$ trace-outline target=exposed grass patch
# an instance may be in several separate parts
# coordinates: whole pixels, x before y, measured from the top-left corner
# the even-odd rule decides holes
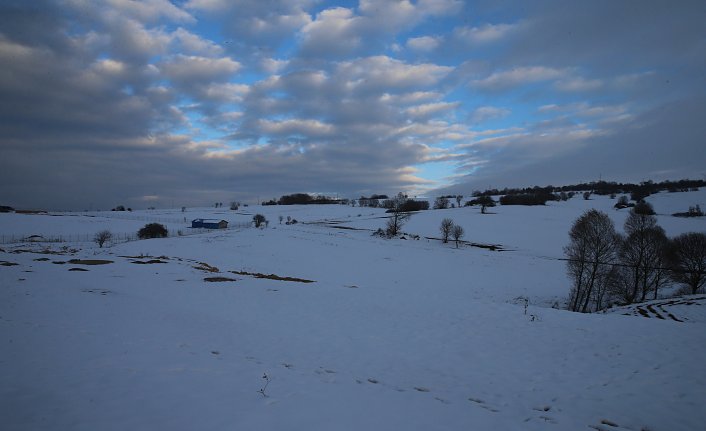
[[[34,259],[34,261],[49,261],[50,259],[46,257],[44,257],[40,258]]]
[[[168,263],[168,262],[158,259],[151,259],[147,261],[131,261],[131,263],[138,264],[143,264],[141,265],[148,264],[159,264]]]
[[[74,267],[67,270],[70,271],[79,271],[83,272],[90,271],[84,268]]]
[[[71,264],[84,265],[99,265],[110,264],[114,262],[110,260],[90,259],[72,259],[67,262]]]
[[[7,267],[12,266],[18,266],[19,264],[17,263],[5,261],[0,261],[0,266],[5,266]]]
[[[221,271],[216,267],[215,267],[203,262],[198,262],[198,266],[195,266],[192,268],[206,272],[217,273]]]
[[[226,282],[231,281],[233,282],[238,280],[226,277],[218,276],[220,277],[208,277],[204,278],[204,281],[211,282]]]
[[[9,253],[17,254],[28,253],[38,254],[53,255],[61,255],[72,254],[78,252],[78,249],[73,249],[66,247],[62,247],[62,250],[58,251],[52,250],[46,248],[42,250],[17,249],[15,250],[9,251]]]
[[[242,271],[228,271],[238,275],[244,275],[251,276],[256,278],[265,279],[284,281],[298,282],[303,283],[312,283],[316,281],[304,279],[292,277],[284,277],[273,274],[254,273]]]

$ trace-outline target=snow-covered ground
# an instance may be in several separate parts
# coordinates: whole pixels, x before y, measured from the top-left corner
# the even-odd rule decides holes
[[[239,224],[262,212],[271,222],[266,229],[240,229],[177,237],[129,242],[102,249],[90,242],[0,244],[0,421],[3,430],[232,430],[454,430],[469,429],[486,430],[698,430],[706,423],[706,303],[703,294],[681,303],[656,302],[651,308],[677,317],[661,319],[633,308],[586,316],[550,307],[564,302],[570,288],[561,257],[571,223],[591,206],[608,212],[620,230],[628,211],[613,211],[614,200],[597,196],[587,201],[579,197],[541,207],[494,207],[484,216],[477,207],[419,212],[403,227],[407,240],[374,238],[370,232],[384,225],[384,210],[342,206],[247,207],[237,211],[203,209],[41,215],[0,214],[0,236],[91,235],[100,229],[133,233],[147,222],[162,219],[169,229],[188,229],[188,221],[197,217],[220,218]],[[669,235],[706,230],[706,219],[679,219],[668,215],[697,204],[706,209],[705,191],[650,196],[660,223]],[[459,248],[437,241],[439,221],[447,216],[465,228],[467,242]],[[279,216],[297,218],[297,225],[279,224]],[[473,246],[468,243],[499,245],[504,252]],[[231,280],[210,283],[212,277]]]

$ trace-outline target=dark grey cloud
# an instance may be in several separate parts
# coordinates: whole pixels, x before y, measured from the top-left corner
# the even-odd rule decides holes
[[[527,186],[552,184],[557,185],[600,180],[641,182],[639,181],[690,178],[702,179],[706,174],[706,168],[703,163],[706,158],[706,147],[703,142],[706,131],[706,124],[702,120],[706,97],[700,96],[667,104],[646,112],[624,123],[619,128],[603,130],[600,134],[586,133],[572,138],[571,133],[581,132],[577,127],[554,125],[553,130],[559,132],[553,139],[543,139],[541,143],[546,146],[544,151],[532,142],[536,135],[520,135],[502,140],[496,147],[492,143],[475,149],[466,160],[471,161],[482,161],[475,172],[458,181],[457,185],[445,188],[439,192],[468,192],[489,187]],[[482,163],[489,153],[502,151],[504,145],[511,150],[496,155],[492,165]]]

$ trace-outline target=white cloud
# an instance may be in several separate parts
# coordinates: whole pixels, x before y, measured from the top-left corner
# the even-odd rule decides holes
[[[518,28],[518,24],[485,24],[478,27],[471,27],[465,26],[455,28],[453,33],[456,38],[464,42],[472,44],[484,44],[494,42],[502,39],[506,37],[512,32]]]
[[[408,0],[360,0],[358,8],[362,14],[373,18],[379,22],[385,22],[396,28],[405,25],[413,25],[429,17],[447,15],[459,10],[463,2],[456,0],[418,0],[415,4]]]
[[[152,22],[164,17],[177,22],[185,22],[192,23],[196,21],[189,13],[181,9],[173,3],[168,0],[143,0],[139,1],[121,0],[105,0],[106,5],[113,8],[121,13],[139,20],[143,22]]]
[[[260,36],[266,36],[271,33],[286,32],[293,32],[311,23],[311,18],[307,12],[299,11],[289,14],[270,16],[265,18],[255,17],[244,23],[245,27],[251,35]]]
[[[176,22],[195,23],[194,17],[168,0],[143,0],[139,1],[123,0],[63,0],[63,4],[83,12],[89,11],[94,14],[97,11],[136,20],[142,23],[148,23],[155,22],[163,18]]]
[[[437,84],[452,71],[453,67],[436,65],[431,63],[410,64],[385,56],[374,56],[351,61],[338,63],[337,74],[353,87],[375,89],[385,88],[389,92],[408,88],[419,89]]]
[[[249,85],[230,83],[211,83],[202,88],[199,88],[199,93],[202,99],[208,100],[213,102],[226,103],[236,103],[241,102],[250,89]]]
[[[259,121],[259,128],[265,133],[273,135],[301,135],[319,137],[329,135],[336,129],[333,126],[317,120],[307,119],[289,119],[280,121],[276,121],[263,119]]]
[[[473,81],[472,83],[475,87],[493,90],[504,89],[530,83],[553,80],[563,77],[567,75],[567,70],[541,66],[529,66],[525,67],[519,67],[512,69],[495,72],[483,79]]]
[[[268,73],[273,74],[278,73],[284,69],[289,64],[289,60],[284,60],[272,58],[266,58],[260,61],[260,65],[263,70]]]
[[[226,10],[233,3],[228,0],[190,0],[185,3],[185,8],[189,9],[193,9],[206,11],[211,12],[217,12]]]
[[[318,13],[313,21],[301,28],[300,34],[302,55],[310,57],[342,57],[370,52],[380,46],[389,46],[394,52],[399,47],[394,41],[394,36],[405,29],[410,29],[430,17],[447,15],[459,10],[462,6],[462,2],[454,0],[420,0],[414,3],[408,0],[360,0],[357,11],[351,8],[337,7],[326,9]],[[421,47],[425,42],[428,47],[431,41],[412,41],[412,46]]]
[[[403,105],[414,104],[432,101],[437,101],[443,98],[443,93],[431,91],[414,91],[395,95],[389,93],[385,93],[380,96],[380,100],[385,103],[391,103],[397,105]]]
[[[126,60],[133,62],[148,62],[150,58],[159,55],[165,54],[172,39],[169,34],[159,28],[147,28],[139,22],[134,20],[117,17],[112,18],[109,16],[105,18],[108,22],[108,32],[110,43],[110,49],[114,55]]]
[[[317,14],[315,19],[301,28],[301,48],[304,53],[327,54],[346,54],[361,47],[362,41],[362,31],[363,20],[350,9],[338,7],[325,10]]]
[[[413,50],[422,51],[431,51],[435,49],[440,45],[444,38],[437,36],[422,36],[408,39],[406,43],[407,47]]]
[[[212,58],[193,56],[177,55],[161,65],[161,68],[166,76],[175,83],[191,85],[197,83],[208,83],[212,81],[220,81],[227,80],[241,68],[241,64],[228,57],[216,58]]]
[[[432,103],[419,105],[410,107],[406,111],[411,117],[418,119],[425,118],[438,115],[442,113],[450,111],[458,108],[461,102],[438,102]]]
[[[223,48],[212,41],[203,38],[180,27],[170,34],[174,42],[178,44],[179,52],[189,54],[213,57],[223,55]]]

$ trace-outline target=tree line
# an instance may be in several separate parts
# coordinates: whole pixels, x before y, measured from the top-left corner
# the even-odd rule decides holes
[[[642,201],[632,207],[624,226],[625,235],[617,232],[613,223],[607,214],[595,209],[588,210],[575,221],[569,232],[570,242],[564,249],[568,274],[572,282],[568,310],[580,312],[592,312],[599,311],[614,305],[625,305],[658,298],[659,292],[669,285],[674,284],[682,286],[682,293],[694,294],[700,291],[706,282],[706,234],[699,232],[685,233],[670,239],[659,225],[650,204]]]
[[[597,195],[632,194],[632,200],[638,201],[650,195],[661,191],[678,192],[693,191],[701,187],[706,186],[706,180],[699,180],[681,179],[683,180],[673,181],[669,180],[656,183],[652,181],[645,181],[638,184],[630,183],[623,183],[603,181],[573,184],[573,185],[558,186],[548,185],[543,187],[537,186],[522,188],[502,188],[504,189],[491,188],[484,191],[473,191],[473,197],[500,195],[512,195],[523,194],[548,195],[563,192],[589,192]]]

